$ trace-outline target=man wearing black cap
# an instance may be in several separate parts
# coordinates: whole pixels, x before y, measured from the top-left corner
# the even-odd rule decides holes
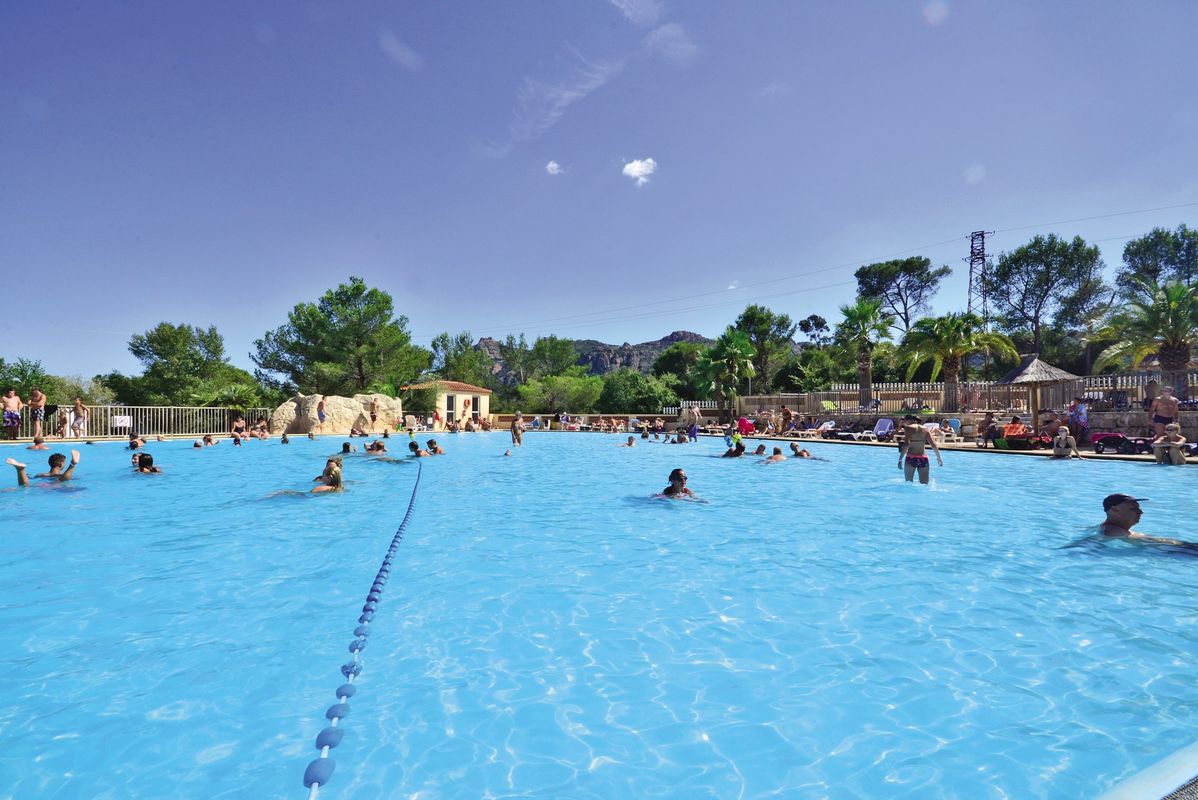
[[[1166,544],[1187,547],[1196,547],[1197,545],[1179,540],[1152,536],[1136,532],[1131,528],[1142,518],[1142,510],[1139,504],[1147,498],[1135,498],[1126,494],[1118,493],[1107,496],[1103,501],[1103,506],[1107,519],[1099,526],[1103,538],[1121,538],[1137,542]]]

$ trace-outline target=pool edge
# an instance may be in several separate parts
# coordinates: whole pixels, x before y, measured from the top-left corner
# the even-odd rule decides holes
[[[1198,740],[1122,781],[1098,796],[1095,800],[1162,800],[1198,777]]]

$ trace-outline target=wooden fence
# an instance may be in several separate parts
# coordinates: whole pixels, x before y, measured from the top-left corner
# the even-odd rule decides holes
[[[874,403],[864,408],[860,405],[858,383],[833,384],[829,391],[799,394],[755,395],[738,397],[737,414],[751,416],[760,411],[779,411],[784,404],[797,414],[817,416],[821,414],[896,414],[911,409],[930,409],[935,411],[992,410],[997,411],[1028,412],[1029,388],[1025,385],[1011,385],[992,382],[963,382],[959,384],[955,408],[946,396],[944,382],[874,383],[873,388]],[[1141,372],[1089,376],[1039,388],[1039,408],[1063,411],[1075,397],[1083,397],[1094,411],[1146,408],[1164,384],[1160,373]],[[1188,371],[1184,386],[1175,386],[1175,393],[1189,404],[1189,398],[1198,397],[1198,371]]]

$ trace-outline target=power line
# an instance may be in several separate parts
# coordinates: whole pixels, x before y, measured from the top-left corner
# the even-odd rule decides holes
[[[707,305],[685,307],[619,317],[605,318],[606,314],[615,314],[722,294],[727,292],[755,288],[888,259],[914,252],[922,251],[958,242],[968,237],[956,236],[951,238],[868,258],[864,258],[722,289],[594,311],[488,327],[485,331],[490,333],[509,332],[518,329],[525,333],[551,323],[565,322],[568,327],[645,319],[737,304],[753,298],[744,298]],[[1198,206],[1198,201],[1159,207],[1124,211],[1085,217],[997,229],[988,233],[997,234],[1082,222]],[[854,281],[846,281],[827,286],[772,294],[772,297],[787,296],[803,292],[846,285]],[[1092,243],[1133,238],[1129,236],[1096,240]],[[424,335],[414,335],[418,339]]]

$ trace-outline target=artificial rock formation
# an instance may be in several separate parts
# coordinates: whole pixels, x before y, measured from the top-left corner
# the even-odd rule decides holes
[[[354,427],[370,433],[372,429],[369,413],[371,400],[378,400],[378,420],[373,426],[373,430],[380,433],[386,428],[393,430],[402,423],[403,415],[400,400],[381,394],[357,394],[351,397],[313,395],[297,395],[280,405],[275,411],[271,421],[271,432],[275,434],[304,435],[308,433],[346,435]],[[326,420],[321,426],[317,414],[317,407],[323,396]]]

